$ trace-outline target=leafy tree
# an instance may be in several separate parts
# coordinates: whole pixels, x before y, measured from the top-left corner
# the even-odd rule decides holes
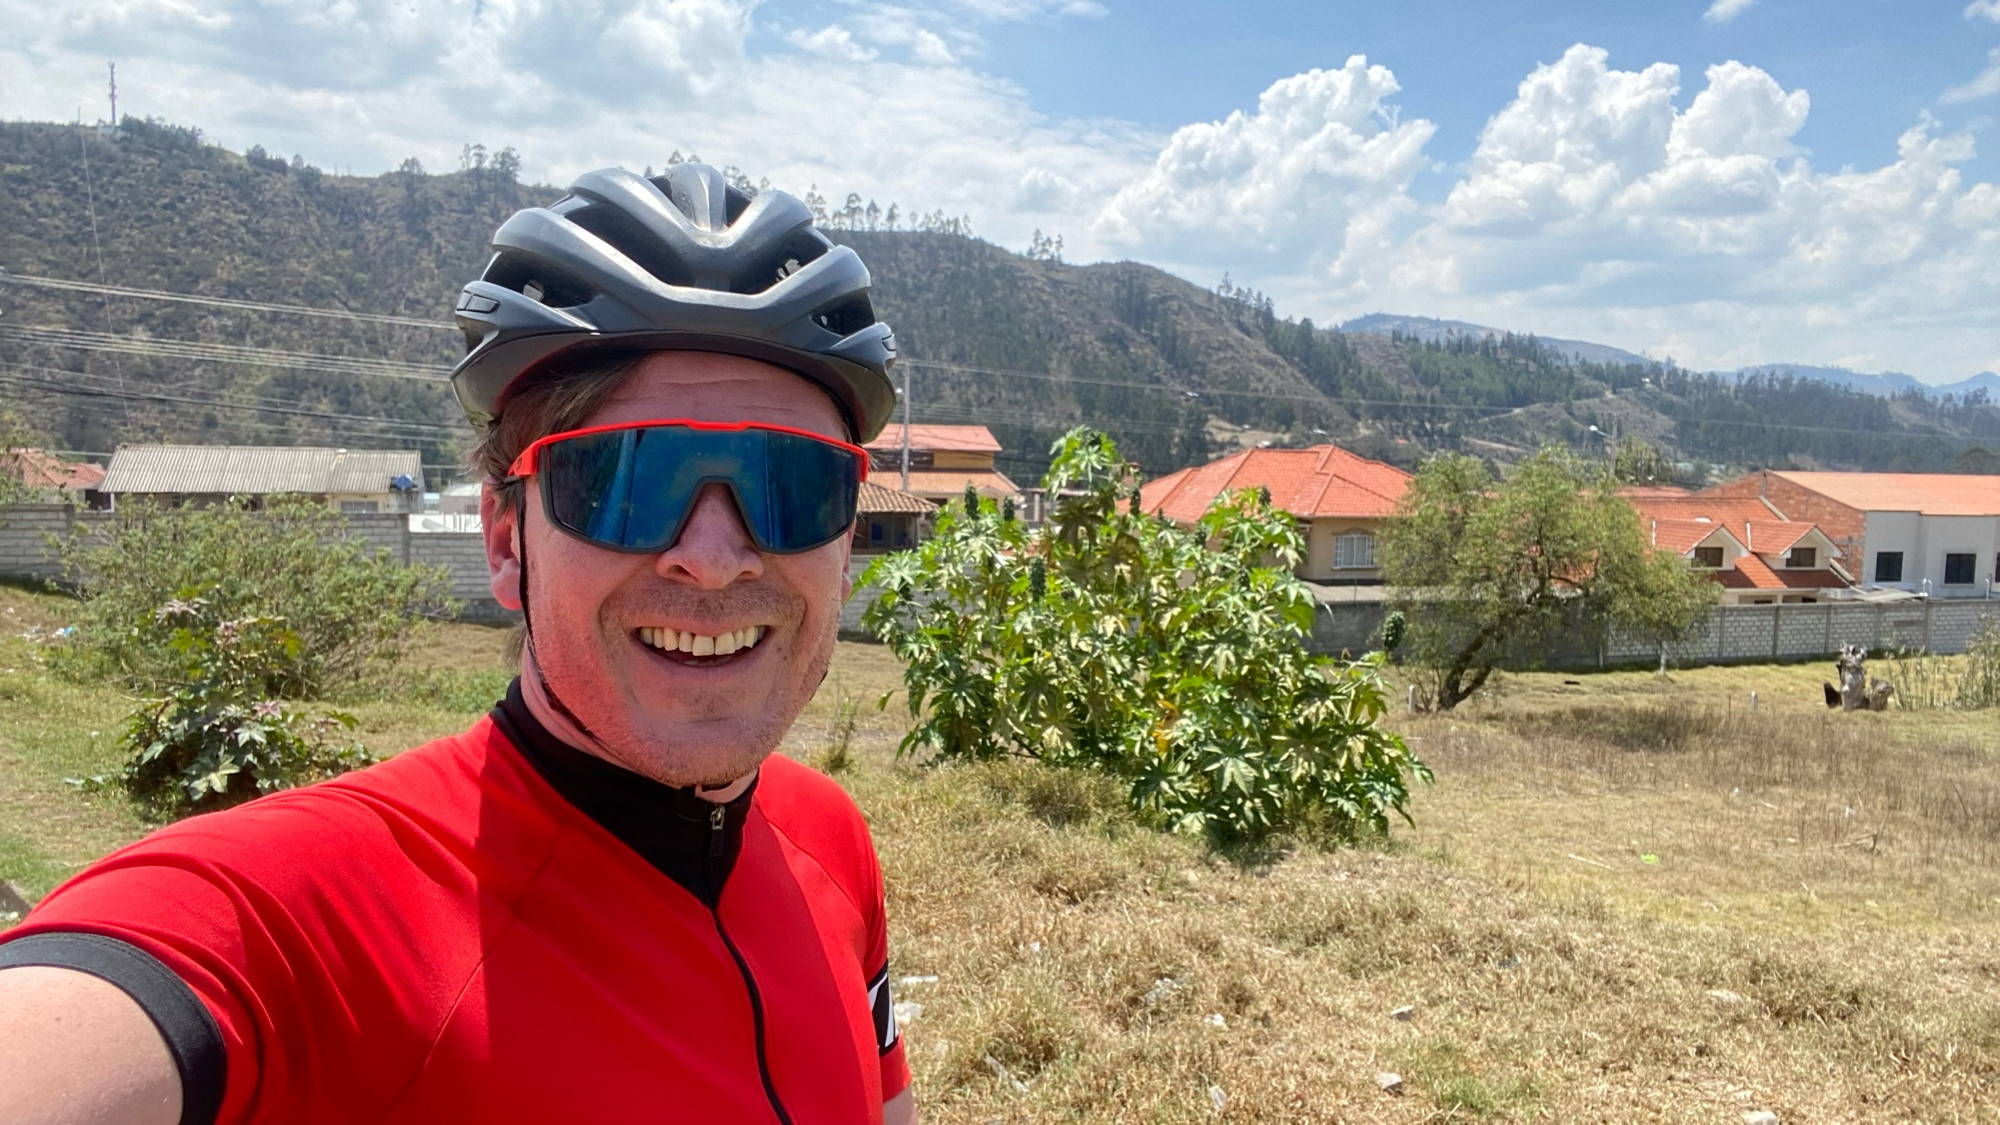
[[[343,519],[323,505],[300,498],[277,500],[261,511],[239,502],[210,507],[166,508],[139,503],[124,504],[109,527],[65,545],[65,568],[83,603],[75,617],[78,633],[64,660],[74,672],[108,674],[145,691],[184,681],[186,655],[178,643],[183,622],[160,611],[162,605],[200,601],[217,620],[270,619],[281,621],[300,643],[259,664],[261,698],[314,698],[357,687],[388,672],[415,637],[417,623],[452,609],[444,570],[408,566],[347,536]]]
[[[1674,481],[1674,465],[1658,446],[1642,438],[1626,437],[1616,448],[1613,459],[1613,475],[1622,483],[1642,485],[1669,484]]]
[[[905,663],[906,702],[917,720],[901,749],[936,761],[1017,757],[1105,772],[1126,782],[1133,805],[1174,829],[1229,843],[1314,827],[1339,835],[1386,830],[1391,813],[1407,816],[1408,780],[1430,776],[1400,738],[1380,726],[1388,705],[1378,656],[1350,662],[1308,653],[1303,643],[1315,614],[1312,595],[1292,573],[1304,547],[1295,521],[1252,490],[1224,498],[1190,529],[1138,512],[1131,468],[1102,433],[1078,428],[1059,441],[1045,485],[1054,507],[1046,527],[1031,530],[989,500],[947,505],[938,515],[935,536],[916,551],[883,556],[861,580],[882,590],[863,620]]]
[[[1479,690],[1503,661],[1527,659],[1566,638],[1598,640],[1609,632],[1664,638],[1681,637],[1716,598],[1718,588],[1671,553],[1650,550],[1633,508],[1615,494],[1616,478],[1559,446],[1545,446],[1502,481],[1480,460],[1457,454],[1441,455],[1421,467],[1405,496],[1401,514],[1383,530],[1379,555],[1394,607],[1408,620],[1404,659],[1424,672],[1432,705],[1449,710]]]

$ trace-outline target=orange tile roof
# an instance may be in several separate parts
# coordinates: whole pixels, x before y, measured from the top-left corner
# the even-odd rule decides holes
[[[1954,474],[1773,471],[1774,475],[1858,510],[1915,511],[1925,515],[1950,516],[2000,516],[2000,475]]]
[[[1817,527],[1813,524],[1796,521],[1775,520],[1749,521],[1746,530],[1746,546],[1757,553],[1772,554],[1788,551]]]
[[[1653,537],[1657,546],[1674,546],[1692,532],[1681,524],[1727,528],[1739,543],[1748,550],[1767,554],[1786,551],[1818,527],[1813,522],[1785,520],[1761,499],[1691,495],[1676,497],[1634,496],[1620,490],[1641,516],[1642,524],[1665,529]],[[1684,553],[1692,547],[1704,534],[1674,548]]]
[[[856,511],[865,514],[890,514],[894,513],[927,514],[936,510],[937,504],[922,497],[871,481],[863,481],[860,487]]]
[[[951,498],[961,494],[970,482],[982,495],[996,499],[1019,494],[1020,490],[1005,474],[993,469],[949,470],[911,470],[907,492],[921,496]],[[877,482],[892,488],[901,487],[901,471],[879,470],[872,474]]]
[[[1682,498],[1692,495],[1691,490],[1679,486],[1665,485],[1642,486],[1638,485],[1626,485],[1617,489],[1617,494],[1630,500],[1668,498]]]
[[[11,448],[0,454],[0,470],[16,477],[29,489],[85,490],[99,488],[106,473],[104,467],[89,463],[72,463],[63,461],[43,450],[32,448]]]
[[[1835,589],[1848,587],[1849,583],[1833,571],[1824,569],[1788,570],[1774,570],[1754,554],[1747,554],[1739,557],[1733,570],[1715,572],[1715,578],[1727,589]]]
[[[1645,520],[1642,516],[1642,523],[1653,546],[1660,549],[1671,550],[1678,554],[1686,554],[1719,531],[1733,539],[1741,546],[1741,539],[1729,531],[1725,525],[1686,519],[1663,519]]]
[[[1299,449],[1252,449],[1156,479],[1141,486],[1142,507],[1181,522],[1197,521],[1219,495],[1247,488],[1268,487],[1275,507],[1301,518],[1328,517],[1378,518],[1392,515],[1407,488],[1412,475],[1384,463],[1366,459],[1331,444]]]
[[[1000,452],[1003,448],[987,427],[978,425],[911,424],[910,429],[910,449],[934,452]],[[900,451],[903,445],[903,423],[892,423],[875,439],[864,447],[875,452]]]

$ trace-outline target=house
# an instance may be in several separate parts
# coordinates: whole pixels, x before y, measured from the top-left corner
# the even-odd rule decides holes
[[[87,508],[100,509],[107,507],[110,502],[101,487],[105,474],[104,467],[85,462],[66,462],[42,449],[15,447],[0,453],[0,472],[20,482],[26,500],[51,503],[71,502]]]
[[[421,503],[422,470],[420,453],[415,450],[355,450],[319,447],[253,447],[174,445],[121,445],[115,450],[101,487],[109,497],[148,496],[173,504],[210,504],[233,496],[257,498],[279,495],[302,495],[317,498],[347,514],[415,512]]]
[[[1366,459],[1331,444],[1298,449],[1248,449],[1202,466],[1189,467],[1142,485],[1142,509],[1188,525],[1198,520],[1219,496],[1249,488],[1268,488],[1273,505],[1300,520],[1306,535],[1307,552],[1296,573],[1309,581],[1342,585],[1374,585],[1382,582],[1376,559],[1376,539],[1382,524],[1394,514],[1412,475],[1385,463]]]
[[[852,550],[863,553],[914,548],[928,533],[930,521],[939,506],[928,499],[871,481],[864,481],[860,487]]]
[[[1840,547],[1864,589],[1903,591],[1937,597],[2000,597],[2000,475],[1764,471],[1710,488],[1700,495],[1758,499],[1789,519],[1813,521]]]
[[[987,427],[980,425],[915,424],[908,426],[909,473],[907,487],[903,485],[902,473],[906,426],[894,422],[866,446],[871,456],[871,471],[878,483],[902,490],[938,505],[962,496],[969,483],[981,496],[997,500],[1019,497],[1022,490],[995,466],[995,458],[1003,448]]]
[[[1661,488],[1626,488],[1619,491],[1638,513],[1649,543],[1656,549],[1669,550],[1686,558],[1694,569],[1706,572],[1723,587],[1723,604],[1804,604],[1852,597],[1852,577],[1841,564],[1843,550],[1815,523],[1788,520],[1761,499],[1711,496]]]

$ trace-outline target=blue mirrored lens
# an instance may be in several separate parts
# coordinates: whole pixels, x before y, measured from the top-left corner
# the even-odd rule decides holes
[[[545,511],[558,526],[597,544],[624,551],[663,551],[675,540],[703,486],[714,481],[727,486],[753,540],[762,551],[784,553],[807,550],[837,538],[852,526],[861,474],[859,459],[845,449],[806,437],[767,430],[709,431],[675,425],[587,434],[554,443],[542,450],[540,466]]]

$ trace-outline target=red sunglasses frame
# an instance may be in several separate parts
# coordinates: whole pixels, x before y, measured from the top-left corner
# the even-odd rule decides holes
[[[860,465],[860,481],[866,482],[870,468],[870,455],[866,449],[852,443],[800,428],[762,422],[712,422],[689,419],[655,419],[597,426],[555,433],[538,439],[523,450],[509,467],[507,481],[517,481],[534,476],[537,471],[540,451],[545,447],[569,439],[607,432],[675,426],[698,430],[728,432],[760,430],[802,437],[838,447],[855,455]]]

